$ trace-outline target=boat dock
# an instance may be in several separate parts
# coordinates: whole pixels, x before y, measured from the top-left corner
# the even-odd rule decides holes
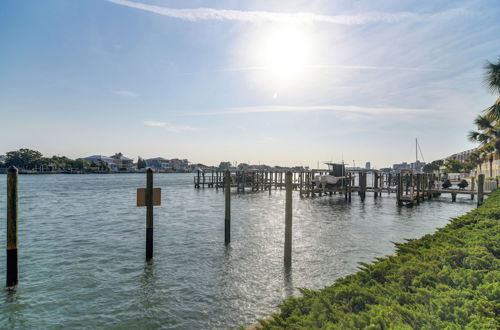
[[[328,169],[291,171],[292,175],[292,190],[297,191],[301,198],[321,196],[343,195],[346,202],[350,202],[355,192],[364,202],[367,192],[373,193],[373,197],[377,198],[385,194],[396,194],[397,205],[415,205],[427,199],[431,199],[444,194],[450,196],[454,203],[457,195],[469,195],[472,201],[477,196],[482,197],[498,187],[496,180],[485,180],[484,176],[469,179],[467,189],[458,189],[442,188],[441,177],[434,174],[422,173],[415,173],[409,170],[396,174],[385,173],[377,170],[346,170],[344,175],[335,186],[323,186],[319,183],[315,184],[318,177],[330,174]],[[289,171],[279,170],[243,170],[230,172],[231,181],[230,188],[235,188],[236,193],[255,192],[267,192],[271,194],[272,190],[285,189],[285,174]],[[213,170],[207,173],[199,171],[193,178],[193,184],[196,189],[211,188],[224,189],[224,171]]]

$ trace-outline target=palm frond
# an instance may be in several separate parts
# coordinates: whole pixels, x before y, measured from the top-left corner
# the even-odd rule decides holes
[[[492,63],[488,61],[484,68],[485,68],[486,72],[485,77],[485,83],[489,90],[494,93],[496,92],[500,93],[500,56],[497,63]]]
[[[474,124],[481,130],[485,130],[492,129],[493,127],[493,121],[486,116],[480,115],[478,115],[474,121]]]
[[[478,137],[480,133],[476,131],[469,131],[468,135],[468,139],[472,142],[478,142]]]

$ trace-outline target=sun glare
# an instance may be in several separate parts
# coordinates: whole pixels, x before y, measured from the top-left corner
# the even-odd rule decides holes
[[[311,43],[305,31],[301,30],[297,27],[282,27],[265,34],[258,42],[255,52],[257,59],[258,66],[264,70],[273,81],[281,83],[296,79],[300,77],[311,63]]]

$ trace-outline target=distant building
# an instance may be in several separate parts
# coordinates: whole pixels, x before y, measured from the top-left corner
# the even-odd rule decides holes
[[[425,162],[421,162],[417,160],[416,162],[410,164],[410,167],[413,171],[418,172],[422,172],[424,167],[426,163]]]
[[[458,160],[462,162],[466,162],[468,158],[471,154],[477,150],[475,147],[474,149],[472,149],[460,152],[444,158],[443,161],[447,160],[448,159],[453,159]]]
[[[189,161],[186,159],[171,159],[170,162],[170,167],[172,170],[179,171],[188,171],[189,167]]]
[[[6,161],[7,160],[5,155],[0,155],[0,164],[4,164]]]
[[[114,161],[111,157],[100,155],[92,155],[94,156],[90,156],[83,158],[83,159],[91,164],[97,164],[101,161],[108,165]]]
[[[124,156],[114,155],[109,157],[101,155],[94,155],[83,158],[86,162],[97,164],[102,161],[109,167],[110,171],[114,172],[125,171],[132,171],[133,167],[133,160]]]
[[[365,169],[370,170],[371,168],[371,162],[366,162],[365,167]]]
[[[121,155],[114,155],[110,157],[113,161],[110,166],[111,171],[132,171],[134,165],[133,164],[133,159],[131,159]]]
[[[408,163],[404,162],[403,163],[397,164],[393,164],[393,168],[394,172],[399,173],[401,170],[406,169],[410,169],[410,165]]]
[[[394,172],[398,173],[402,170],[404,170],[409,169],[414,171],[415,172],[422,172],[424,167],[426,163],[418,160],[417,161],[409,164],[406,162],[405,162],[398,164],[393,164],[392,168]]]
[[[155,158],[147,159],[145,160],[146,164],[146,168],[147,167],[154,169],[162,170],[166,170],[170,168],[170,160],[161,157],[157,157]]]

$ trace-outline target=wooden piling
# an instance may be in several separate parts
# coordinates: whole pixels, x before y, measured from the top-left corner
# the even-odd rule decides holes
[[[246,173],[243,169],[242,174],[242,187],[241,189],[243,193],[245,192],[246,178]]]
[[[230,243],[230,225],[231,213],[231,209],[230,202],[231,204],[230,193],[230,172],[231,171],[227,170],[224,174],[225,197],[225,243],[226,245]]]
[[[8,170],[7,181],[7,228],[6,253],[7,257],[6,278],[6,286],[11,288],[14,287],[18,284],[18,169],[12,165]]]
[[[457,194],[455,193],[451,193],[452,198],[452,202],[456,202],[456,198]]]
[[[399,174],[396,174],[397,193],[396,197],[397,201],[397,206],[402,206],[402,202],[401,198],[403,193],[403,178],[401,174],[402,173],[398,173]]]
[[[374,195],[374,199],[377,199],[378,195],[378,184],[379,178],[378,173],[374,172],[373,175],[373,181]]]
[[[352,177],[352,173],[349,173],[348,180],[348,202],[351,203],[352,189],[352,184],[353,180]]]
[[[421,187],[421,175],[422,174],[418,173],[416,175],[416,204],[418,204],[420,203]]]
[[[284,257],[284,262],[286,267],[290,267],[292,259],[292,188],[293,190],[292,183],[292,175],[291,171],[287,171],[285,180],[286,184],[286,192],[285,215],[285,234]]]
[[[470,198],[471,196],[471,200],[475,199],[474,198],[475,183],[475,179],[473,176],[471,179],[471,190],[472,192]]]
[[[269,181],[268,186],[269,196],[271,196],[272,187],[273,173],[271,172],[269,172]]]
[[[148,261],[153,258],[153,171],[150,167],[147,170],[146,199],[146,260]]]
[[[366,195],[367,177],[366,173],[360,173],[361,198],[361,201],[365,201]]]
[[[391,191],[390,189],[392,184],[392,174],[389,173],[388,176],[388,183],[387,185],[389,189],[388,190],[388,195],[390,195]]]
[[[215,183],[216,191],[218,191],[219,185],[219,172],[217,169],[215,173],[216,173]]]
[[[480,174],[478,177],[478,188],[477,205],[478,207],[482,205],[484,198],[484,181],[485,177],[484,174]]]

